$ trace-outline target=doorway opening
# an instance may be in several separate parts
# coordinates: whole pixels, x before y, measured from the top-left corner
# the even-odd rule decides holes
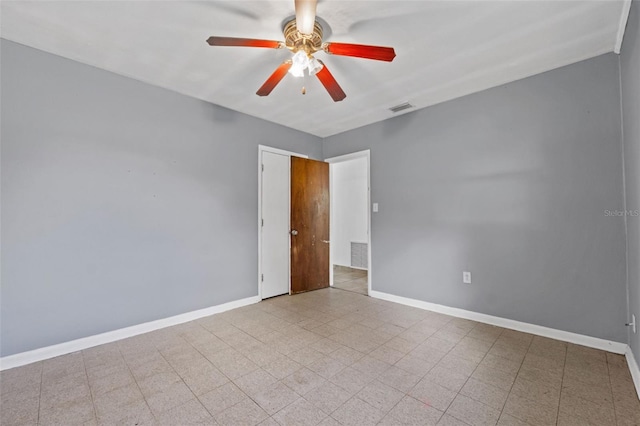
[[[326,160],[330,165],[331,235],[330,260],[331,258],[330,282],[332,287],[366,295],[370,294],[371,286],[370,192],[370,151],[366,150],[342,156],[330,158]]]

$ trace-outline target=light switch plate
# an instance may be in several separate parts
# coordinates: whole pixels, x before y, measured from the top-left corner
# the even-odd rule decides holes
[[[373,203],[373,204],[372,208],[373,212],[378,212],[379,210],[378,203]]]
[[[471,284],[471,272],[465,271],[463,271],[463,283],[467,284]]]

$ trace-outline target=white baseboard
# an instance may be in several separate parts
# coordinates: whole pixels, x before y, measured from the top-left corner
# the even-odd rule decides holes
[[[630,347],[628,346],[625,354],[626,358],[632,377],[639,400],[640,398],[640,369],[635,359]]]
[[[192,321],[197,319],[259,302],[259,295],[238,300],[162,319],[136,325],[79,339],[33,350],[7,356],[0,358],[0,371],[17,367],[100,345],[131,337],[156,330]]]
[[[368,294],[372,297],[422,309],[493,325],[537,335],[606,351],[619,354],[625,354],[628,348],[627,344],[555,329],[518,321],[451,307],[394,295],[377,291],[372,291]]]

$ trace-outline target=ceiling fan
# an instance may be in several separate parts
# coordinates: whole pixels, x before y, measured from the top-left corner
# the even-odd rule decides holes
[[[261,47],[259,48],[289,49],[293,54],[292,58],[283,62],[255,93],[260,96],[268,96],[288,72],[297,77],[303,77],[305,68],[309,75],[315,75],[321,82],[335,102],[343,100],[346,95],[324,63],[313,56],[316,52],[321,51],[335,55],[356,57],[391,62],[396,56],[393,48],[386,47],[322,41],[323,33],[322,27],[316,20],[316,10],[317,0],[295,0],[295,17],[285,24],[283,30],[285,42],[259,39],[211,36],[207,41],[210,46]]]

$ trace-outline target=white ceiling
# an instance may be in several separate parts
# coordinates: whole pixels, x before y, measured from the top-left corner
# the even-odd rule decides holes
[[[316,78],[306,77],[304,81],[287,75],[269,97],[259,97],[254,93],[279,64],[291,54],[285,50],[232,47],[211,47],[204,41],[211,35],[283,40],[281,30],[284,20],[294,14],[294,0],[278,1],[1,1],[1,37],[165,88],[322,137],[329,136],[394,116],[387,108],[408,101],[418,109],[619,49],[630,0],[580,1],[363,1],[320,0],[316,13],[331,28],[325,28],[325,40],[392,46],[398,57],[390,63],[318,53],[347,94],[345,101],[334,103]],[[307,87],[307,95],[300,95],[302,85]]]

